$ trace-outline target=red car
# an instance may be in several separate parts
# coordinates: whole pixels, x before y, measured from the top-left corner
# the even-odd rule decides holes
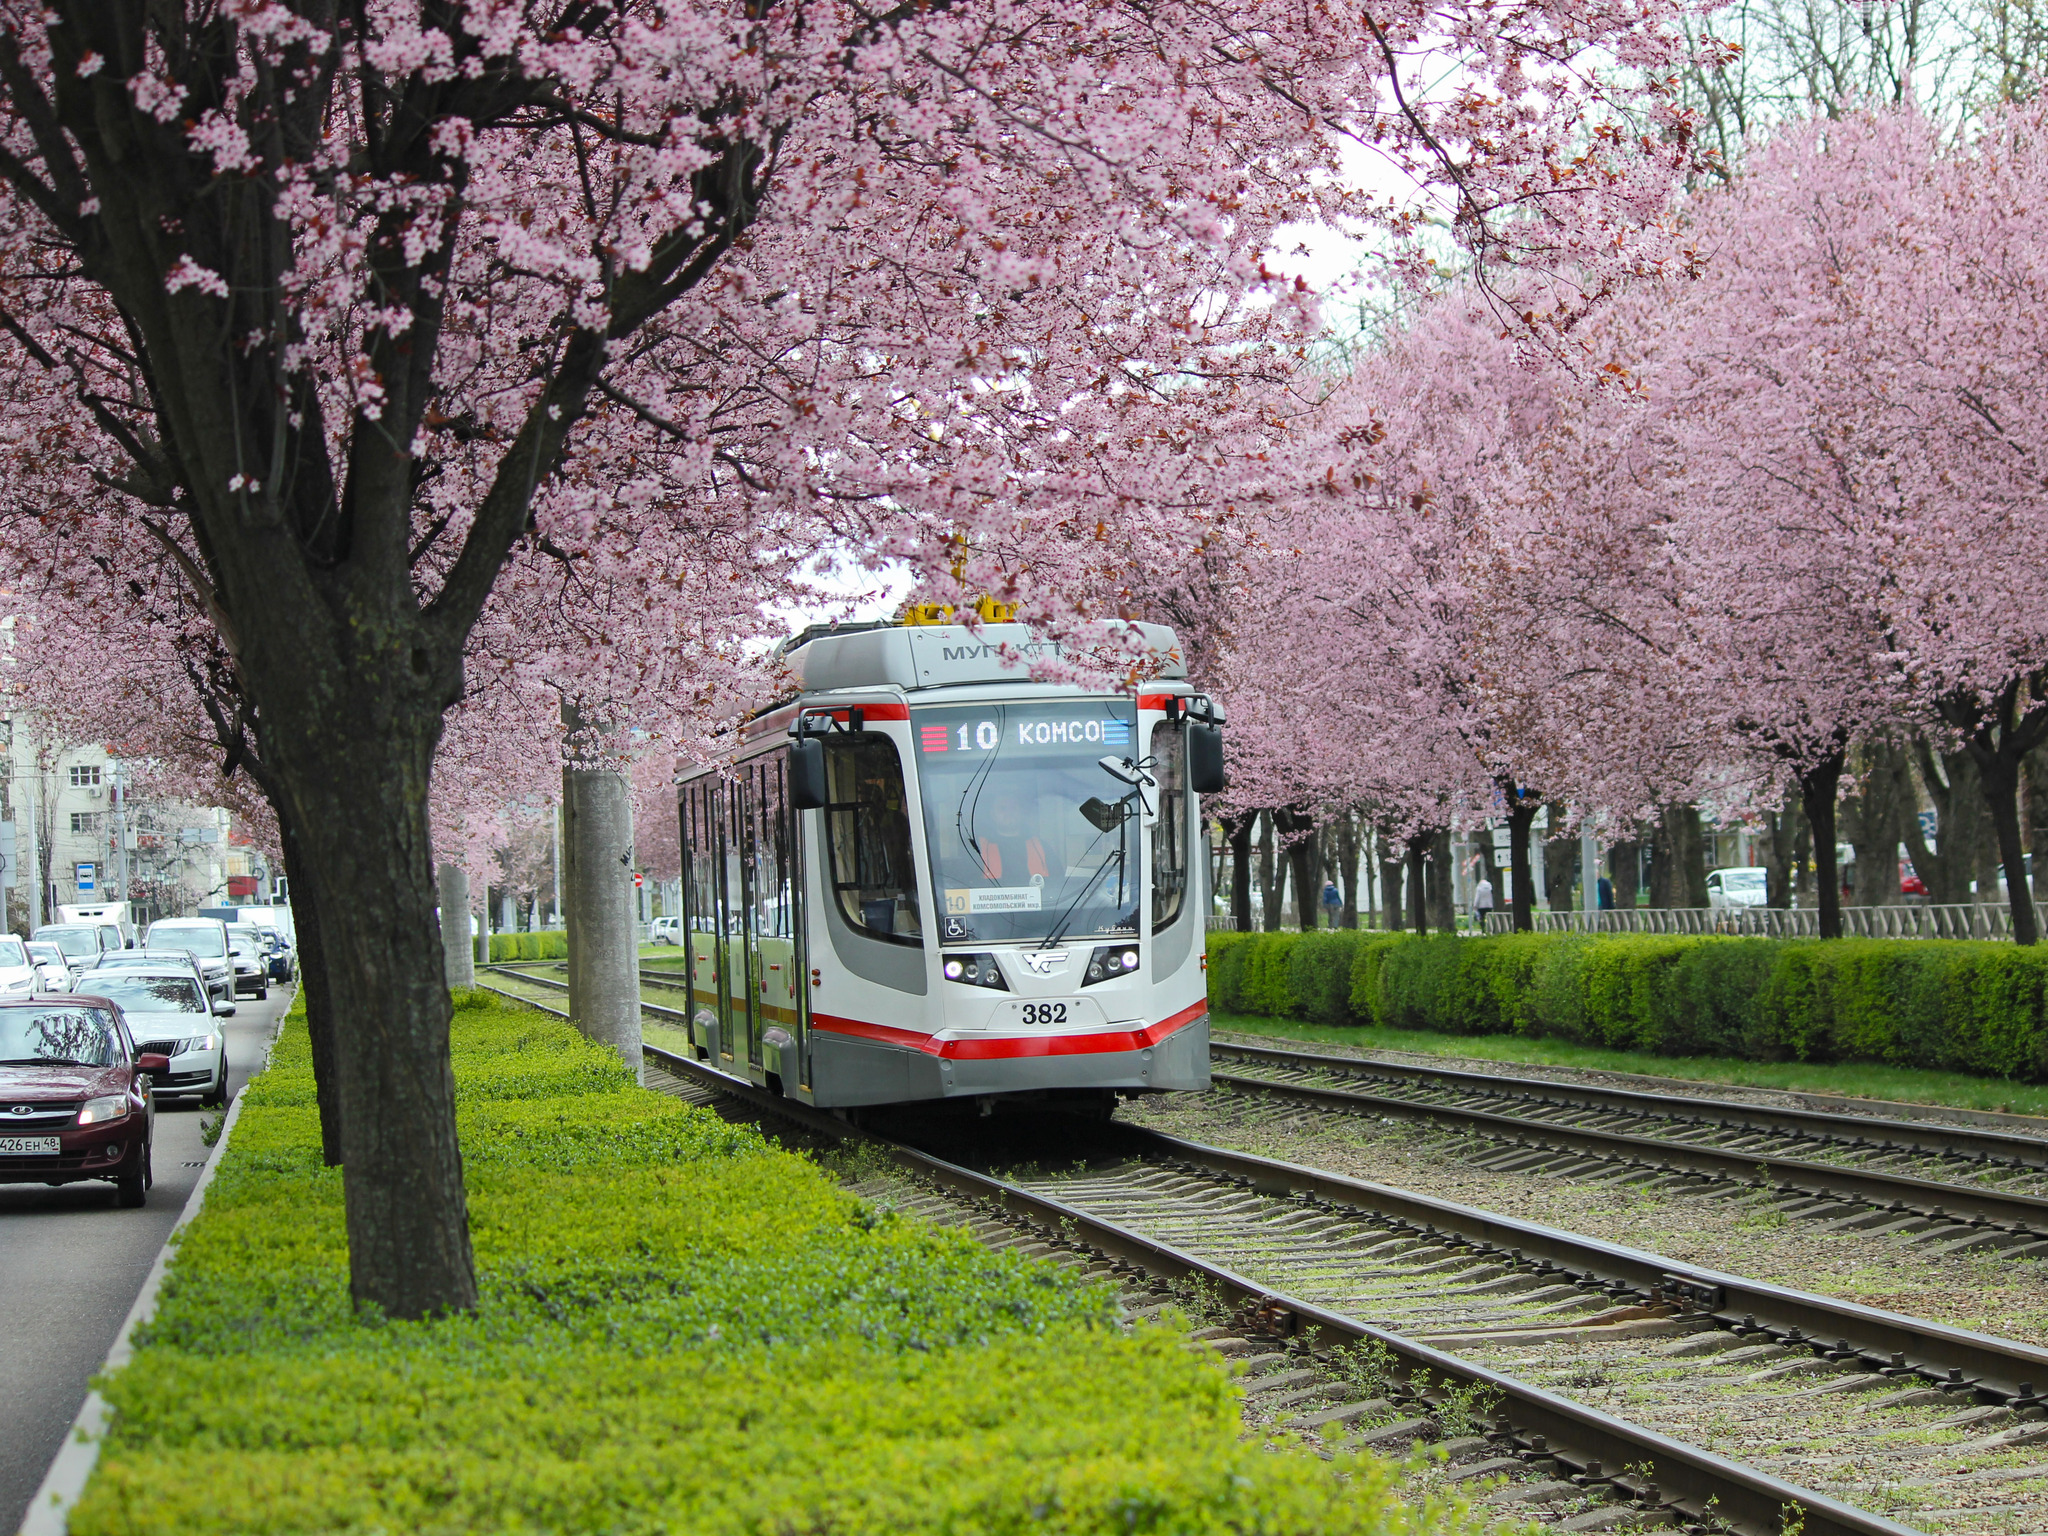
[[[109,1001],[88,996],[45,995],[0,1002],[0,1184],[35,1183],[58,1185],[85,1180],[111,1180],[124,1207],[142,1207],[150,1184],[154,1109],[150,1074],[168,1072],[168,1057],[137,1053],[119,1009]]]

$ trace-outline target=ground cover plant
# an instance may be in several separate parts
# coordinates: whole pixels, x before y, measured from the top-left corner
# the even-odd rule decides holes
[[[1228,1372],[1169,1327],[1115,1328],[1110,1293],[1046,1266],[862,1204],[810,1162],[697,1108],[633,1085],[614,1058],[557,1021],[481,992],[456,994],[453,1055],[464,1170],[482,1284],[473,1315],[388,1321],[351,1308],[339,1172],[323,1168],[305,1025],[289,1020],[272,1067],[252,1083],[202,1216],[189,1228],[133,1363],[105,1384],[117,1425],[70,1528],[78,1536],[175,1532],[976,1532],[1415,1532],[1478,1529],[1459,1506],[1404,1500],[1386,1462],[1278,1453],[1245,1438]]]
[[[1314,1024],[1548,1041],[1649,1056],[1759,1063],[1855,1063],[1955,1076],[2023,1083],[2048,1081],[2048,955],[2038,949],[1988,941],[1767,939],[1727,936],[1523,934],[1469,937],[1339,931],[1307,933],[1220,933],[1209,936],[1210,999],[1218,1013],[1294,1019]],[[1861,1092],[1830,1073],[1831,1092]]]

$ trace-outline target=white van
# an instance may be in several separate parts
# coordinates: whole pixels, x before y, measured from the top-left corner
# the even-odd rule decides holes
[[[109,949],[137,947],[138,934],[126,899],[101,903],[59,904],[58,911],[64,924],[112,928],[118,937],[104,946]]]

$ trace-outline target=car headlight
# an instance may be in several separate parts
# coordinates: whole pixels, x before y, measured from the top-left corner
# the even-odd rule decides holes
[[[177,1054],[204,1051],[211,1051],[219,1047],[220,1040],[217,1032],[178,1041]]]
[[[108,1123],[124,1119],[130,1112],[130,1105],[125,1095],[110,1095],[91,1099],[80,1109],[77,1124],[83,1126]]]

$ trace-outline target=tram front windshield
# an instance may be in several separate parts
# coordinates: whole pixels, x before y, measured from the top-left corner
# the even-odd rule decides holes
[[[914,707],[912,722],[942,944],[1063,940],[1136,936],[1143,860],[1138,804],[1131,786],[1102,767],[1102,758],[1136,758],[1136,717],[1127,699]]]

